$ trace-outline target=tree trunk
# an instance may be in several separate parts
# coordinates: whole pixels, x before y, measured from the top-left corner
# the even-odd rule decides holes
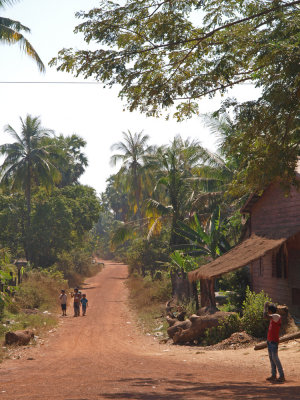
[[[31,261],[30,246],[30,237],[31,217],[31,166],[30,161],[28,164],[27,179],[25,192],[27,207],[25,233],[26,240],[24,241],[26,242],[25,247],[25,251],[26,259],[30,261]]]
[[[135,199],[136,205],[135,220],[140,220],[141,216],[140,207],[140,184],[136,166],[134,164],[133,169],[133,181],[134,187]],[[141,220],[140,222],[140,227],[141,225]]]
[[[200,279],[200,288],[201,304],[201,308],[206,307],[204,308],[212,309],[216,309],[215,293],[214,288],[214,279]]]
[[[190,300],[194,300],[196,304],[196,308],[198,311],[199,306],[197,288],[195,283],[190,283],[187,277],[187,274],[183,271],[179,271],[171,273],[172,292],[172,296],[179,302],[189,302]]]
[[[193,342],[195,340],[201,340],[207,329],[211,329],[212,327],[216,327],[230,315],[234,313],[226,312],[221,312],[219,311],[213,314],[200,316],[192,315],[189,319],[182,322],[177,322],[173,323],[173,320],[169,321],[168,322],[170,326],[167,331],[169,337],[173,339],[174,344]]]

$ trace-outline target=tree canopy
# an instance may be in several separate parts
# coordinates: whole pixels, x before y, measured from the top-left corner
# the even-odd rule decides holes
[[[148,115],[159,115],[163,108],[168,108],[177,103],[178,118],[189,116],[198,111],[197,99],[205,95],[212,95],[217,92],[225,93],[226,89],[242,82],[251,81],[267,91],[274,81],[288,85],[291,94],[299,93],[299,36],[300,16],[299,9],[300,1],[272,0],[232,0],[228,1],[214,0],[161,0],[128,0],[120,4],[116,1],[101,0],[100,6],[89,11],[76,13],[78,18],[85,20],[75,28],[75,33],[83,33],[87,43],[96,42],[100,47],[96,50],[84,50],[64,49],[60,51],[58,57],[51,61],[51,65],[57,65],[58,70],[81,74],[86,78],[91,76],[111,86],[116,84],[121,85],[120,97],[126,97],[129,110],[138,109]]]

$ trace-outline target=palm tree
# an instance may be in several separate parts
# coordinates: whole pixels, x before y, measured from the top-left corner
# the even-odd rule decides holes
[[[0,15],[0,42],[11,45],[17,43],[19,44],[22,50],[35,61],[38,67],[41,72],[45,72],[45,67],[39,56],[29,41],[23,36],[22,31],[30,34],[30,29],[19,22],[11,19],[2,17]],[[5,5],[11,5],[19,0],[0,0],[0,9],[5,7]]]
[[[149,156],[153,151],[153,147],[146,145],[149,139],[149,135],[143,135],[143,132],[135,133],[134,135],[129,131],[127,132],[123,132],[124,141],[116,143],[110,149],[119,151],[121,153],[115,154],[111,157],[111,164],[116,165],[118,161],[122,162],[121,168],[117,175],[122,179],[127,178],[127,182],[129,190],[133,195],[134,199],[134,216],[135,220],[139,220],[141,217],[141,208],[142,182],[148,179],[146,172],[148,168],[148,160]]]
[[[70,136],[66,136],[60,135],[58,137],[50,138],[44,141],[45,145],[47,141],[47,143],[57,149],[54,162],[61,175],[61,179],[59,183],[59,187],[62,187],[75,184],[79,184],[79,179],[81,175],[85,172],[85,168],[88,164],[88,160],[86,156],[82,150],[86,145],[86,141],[75,133]]]
[[[180,136],[176,136],[170,146],[163,146],[158,149],[156,155],[153,157],[151,165],[157,178],[156,187],[154,191],[154,198],[149,199],[148,205],[148,209],[155,212],[159,216],[164,217],[169,216],[171,220],[170,248],[179,243],[182,239],[177,235],[176,230],[178,221],[183,220],[190,209],[193,196],[194,174],[194,170],[200,163],[202,152],[202,148],[197,141],[183,140]],[[160,219],[157,218],[152,226],[152,230]]]
[[[0,170],[0,182],[8,186],[12,190],[23,190],[25,194],[27,205],[27,230],[30,226],[31,202],[31,196],[32,188],[34,183],[48,188],[59,180],[59,173],[52,160],[56,151],[53,145],[45,144],[45,139],[53,135],[53,131],[41,127],[41,123],[38,117],[32,117],[28,114],[25,120],[20,117],[21,125],[21,132],[20,136],[9,124],[5,128],[5,132],[9,133],[15,140],[15,142],[4,144],[0,146],[0,152],[5,158]]]

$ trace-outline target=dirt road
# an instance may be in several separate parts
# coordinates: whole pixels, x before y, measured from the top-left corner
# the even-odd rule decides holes
[[[119,399],[133,400],[230,399],[300,399],[300,352],[300,346],[280,353],[289,381],[283,385],[274,385],[266,384],[264,379],[269,373],[266,351],[255,352],[251,349],[220,351],[204,351],[200,349],[159,344],[153,337],[143,335],[138,329],[126,303],[128,293],[123,283],[127,276],[127,266],[108,262],[101,273],[87,281],[85,290],[90,306],[86,317],[74,318],[70,316],[64,319],[58,330],[49,336],[45,346],[30,348],[20,360],[9,360],[0,365],[0,399],[53,400],[76,400]]]

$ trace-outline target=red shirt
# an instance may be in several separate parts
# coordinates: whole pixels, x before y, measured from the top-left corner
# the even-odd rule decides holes
[[[273,315],[274,316],[278,314],[275,314],[271,315],[272,319],[270,321],[267,338],[267,341],[277,342],[278,344],[279,340],[279,333],[281,325],[281,317],[276,321],[277,318],[273,319]]]

